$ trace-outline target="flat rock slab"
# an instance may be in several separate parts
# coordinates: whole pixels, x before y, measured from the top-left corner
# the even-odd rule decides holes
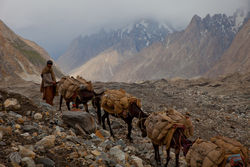
[[[88,113],[86,112],[77,112],[67,111],[62,113],[62,118],[65,124],[67,124],[74,128],[78,128],[76,127],[77,123],[85,132],[89,134],[94,133],[95,133],[97,126],[95,120],[95,118]]]

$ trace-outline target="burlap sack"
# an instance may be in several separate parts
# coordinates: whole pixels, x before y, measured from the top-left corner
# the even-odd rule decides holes
[[[93,91],[92,83],[89,80],[89,82],[82,78],[78,76],[76,80],[74,77],[64,76],[66,77],[62,77],[60,81],[59,80],[58,89],[59,93],[66,99],[69,99],[76,94],[80,87],[81,86],[86,87],[86,90]]]
[[[127,117],[129,106],[132,102],[135,102],[140,108],[141,106],[141,101],[135,97],[127,93],[122,89],[118,90],[109,90],[105,91],[103,97],[102,95],[101,104],[102,108],[108,112],[112,114],[117,114],[118,116]]]
[[[80,84],[83,84],[86,88],[88,91],[93,91],[94,89],[93,90],[93,86],[91,82],[92,81],[88,81],[83,78],[79,76],[78,77],[77,75],[76,80],[80,82]]]
[[[188,166],[193,167],[218,167],[222,162],[224,158],[225,154],[224,150],[215,144],[209,141],[205,141],[201,139],[197,139],[190,149],[189,150],[186,156],[186,159]]]
[[[245,166],[247,166],[248,156],[248,149],[245,147],[239,142],[233,139],[228,138],[223,136],[217,136],[210,139],[214,144],[215,144],[221,148],[225,151],[225,155],[222,166],[226,166],[228,158],[233,155],[238,154],[240,154],[241,157]]]
[[[154,144],[161,145],[166,145],[166,149],[168,149],[170,145],[171,140],[176,129],[177,128],[183,128],[184,130],[184,134],[187,138],[193,135],[193,128],[191,120],[187,117],[184,116],[180,113],[172,109],[168,109],[168,110],[153,113],[146,119],[145,124],[148,137],[151,139]]]

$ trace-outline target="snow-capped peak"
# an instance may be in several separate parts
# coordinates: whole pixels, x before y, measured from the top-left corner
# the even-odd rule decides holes
[[[245,17],[246,18],[248,11],[243,9],[239,9],[234,13],[234,17],[235,27],[234,28],[238,30],[242,25],[244,21]]]

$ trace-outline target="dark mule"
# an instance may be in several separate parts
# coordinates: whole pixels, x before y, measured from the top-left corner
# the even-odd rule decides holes
[[[76,104],[76,108],[79,108],[79,104],[83,104],[85,108],[85,111],[88,112],[89,112],[87,102],[88,104],[88,101],[92,100],[95,95],[96,95],[94,91],[90,91],[88,90],[84,87],[80,87],[78,91],[76,91],[74,95],[70,99],[66,99],[64,98],[66,102],[66,105],[69,111],[70,111],[70,102],[75,102]],[[61,107],[63,98],[62,94],[60,97],[60,102],[59,109],[61,112]]]
[[[127,139],[129,139],[131,142],[132,140],[131,135],[132,125],[132,121],[134,117],[138,118],[139,120],[139,124],[142,124],[142,122],[144,123],[146,117],[147,119],[148,115],[141,110],[134,101],[133,103],[130,104],[128,109],[129,111],[127,117],[119,117],[119,116],[115,114],[111,114],[113,116],[118,117],[122,119],[126,122],[128,126],[128,130]],[[101,116],[101,103],[100,105],[101,100],[101,96],[96,96],[92,102],[96,109],[97,109],[97,113],[99,125],[102,121],[103,129],[106,129],[105,123],[105,119],[107,118],[107,122],[110,130],[111,135],[114,137],[114,133],[113,132],[110,124],[110,120],[109,117],[110,113],[109,112],[104,110],[104,114],[105,115]],[[147,133],[143,133],[145,134],[142,134],[145,138],[146,134]]]
[[[170,148],[174,148],[175,150],[175,155],[176,167],[179,167],[179,155],[181,148],[185,157],[190,147],[192,146],[193,142],[192,142],[185,137],[183,128],[177,128],[175,131],[171,140],[170,146],[167,151],[167,160],[165,166],[166,167],[167,167],[170,160]],[[159,152],[159,145],[153,144],[154,149],[155,153],[155,158],[157,165],[157,166],[161,166],[161,160]]]

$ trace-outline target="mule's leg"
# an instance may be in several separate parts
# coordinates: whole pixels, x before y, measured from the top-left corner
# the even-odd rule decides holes
[[[115,138],[115,137],[112,130],[109,117],[109,113],[106,112],[107,116],[107,122],[109,126],[111,136],[114,138]]]
[[[106,131],[105,120],[107,116],[106,111],[104,111],[104,116],[103,114],[102,119],[103,129],[105,129]]]
[[[175,155],[176,163],[176,167],[179,167],[179,158],[180,148],[178,147],[179,148],[175,148]]]
[[[76,107],[78,110],[80,102],[77,97],[75,101]]]
[[[129,118],[124,121],[126,122],[128,126],[128,130],[127,139],[130,139],[128,140],[132,141],[131,135],[132,125],[132,118],[131,117],[127,117]]]
[[[79,109],[79,104],[80,103],[76,102],[76,109]]]
[[[85,111],[89,113],[88,107],[87,103],[84,103]]]
[[[70,111],[70,101],[66,101],[66,104],[69,111]]]
[[[161,160],[159,152],[159,146],[154,144],[153,145],[155,153],[155,157],[156,163],[157,166],[161,166]]]
[[[97,112],[98,122],[101,126],[101,120],[102,122],[101,117],[101,109],[99,108],[97,108]]]
[[[63,98],[62,94],[60,97],[59,110],[60,112],[61,110],[62,102]]]
[[[169,162],[171,158],[170,157],[170,146],[167,151],[167,158],[166,162],[165,167],[167,167]]]

